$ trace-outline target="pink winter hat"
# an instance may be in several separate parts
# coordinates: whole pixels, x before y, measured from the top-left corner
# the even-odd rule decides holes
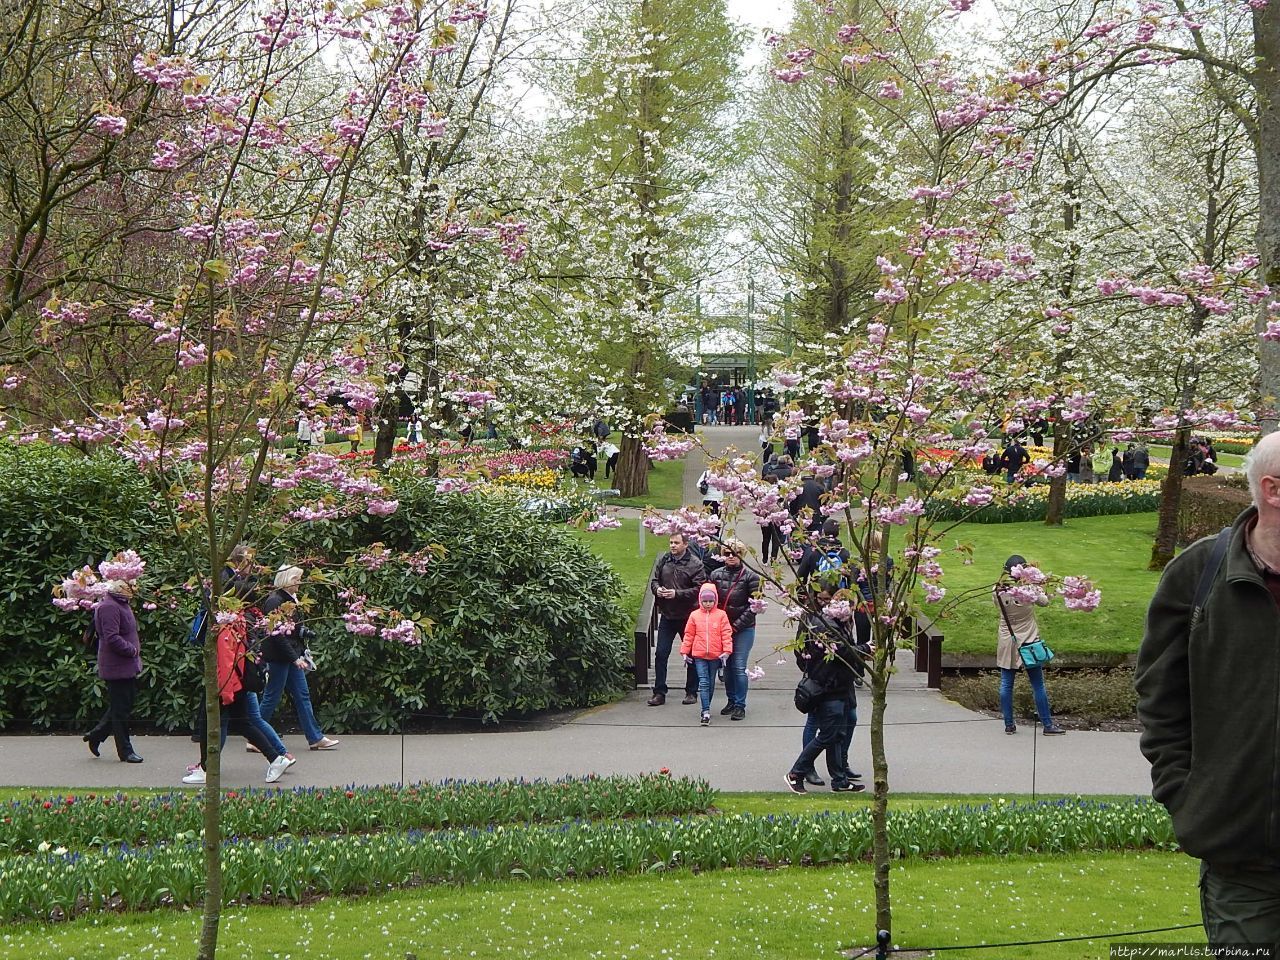
[[[714,602],[718,603],[718,591],[714,584],[707,582],[700,587],[699,594],[699,602],[709,597]]]

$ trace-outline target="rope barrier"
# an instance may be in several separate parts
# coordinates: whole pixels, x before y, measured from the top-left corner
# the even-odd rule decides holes
[[[1019,941],[991,944],[947,945],[938,946],[912,947],[893,946],[889,948],[889,953],[918,952],[936,952],[954,950],[972,950],[999,949],[1032,945],[1043,945],[1104,939],[1114,939],[1125,937],[1203,927],[1198,923],[1128,931],[1106,932],[1098,934],[1046,939]]]

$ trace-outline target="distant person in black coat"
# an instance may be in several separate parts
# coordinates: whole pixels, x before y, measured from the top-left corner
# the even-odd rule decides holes
[[[809,532],[816,532],[821,530],[825,518],[821,512],[822,498],[825,492],[825,487],[816,477],[811,468],[805,472],[802,489],[791,502],[788,509],[792,517],[796,519],[798,523],[803,521],[803,511],[809,511],[806,527]]]
[[[1125,478],[1124,464],[1118,448],[1113,447],[1111,454],[1111,461],[1107,478],[1108,482],[1118,482]]]

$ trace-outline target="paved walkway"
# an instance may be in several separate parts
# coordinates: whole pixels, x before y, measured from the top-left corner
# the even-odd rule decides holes
[[[788,653],[779,658],[772,648],[792,635],[776,606],[761,618],[754,653],[766,675],[751,686],[746,721],[731,722],[717,713],[724,702],[720,689],[709,728],[698,727],[698,708],[680,706],[678,692],[660,709],[645,706],[649,691],[636,690],[617,703],[576,714],[567,723],[526,732],[440,734],[400,736],[344,736],[338,751],[309,753],[301,736],[285,733],[300,761],[281,783],[297,787],[460,778],[478,779],[645,772],[667,767],[674,773],[703,776],[722,791],[781,790],[783,774],[799,750],[802,719],[790,702],[798,673]],[[1134,733],[1073,732],[1066,737],[1042,738],[1024,726],[1014,738],[1004,735],[1001,722],[970,711],[925,688],[923,677],[912,672],[908,653],[891,685],[885,732],[892,788],[897,792],[1147,794],[1151,783]],[[78,736],[0,737],[0,785],[75,787],[177,786],[185,766],[196,758],[195,746],[185,737],[137,737],[135,743],[146,763],[125,765],[111,757],[109,742],[101,759],[91,758]],[[230,739],[223,773],[228,786],[261,785],[265,765]],[[713,451],[733,443],[739,450],[754,452],[757,427],[719,427],[703,434]],[[855,735],[851,760],[856,771],[870,772],[869,743],[864,724]],[[689,458],[685,479],[687,503],[700,503],[695,483],[703,468],[700,456]],[[760,541],[752,526],[741,531],[742,539],[755,549]],[[859,705],[866,720],[870,696],[863,693]]]

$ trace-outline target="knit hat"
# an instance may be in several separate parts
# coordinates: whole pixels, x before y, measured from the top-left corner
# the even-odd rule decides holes
[[[705,599],[710,598],[713,602],[718,603],[718,591],[714,584],[707,582],[700,587],[699,594],[699,603]]]
[[[1004,563],[1004,569],[1007,573],[1012,570],[1014,566],[1025,566],[1027,563],[1026,559],[1020,555],[1015,554],[1010,556]]]

